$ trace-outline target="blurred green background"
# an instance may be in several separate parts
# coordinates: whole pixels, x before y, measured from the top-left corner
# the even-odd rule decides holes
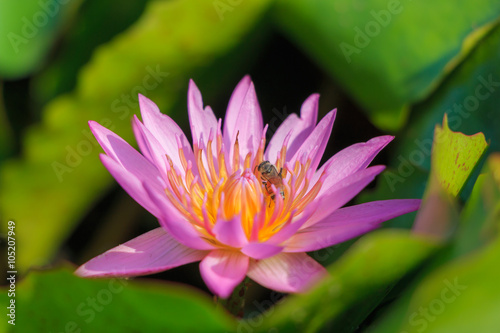
[[[496,0],[462,0],[437,2],[428,0],[276,0],[150,1],[44,0],[0,1],[0,211],[2,233],[6,233],[8,220],[16,221],[17,269],[24,280],[18,283],[18,332],[66,331],[154,331],[169,324],[173,331],[197,331],[188,309],[197,306],[198,321],[206,323],[201,331],[265,331],[269,329],[350,332],[370,330],[384,332],[472,332],[497,332],[500,322],[492,314],[500,312],[500,286],[487,276],[500,277],[498,239],[498,160],[491,155],[500,150],[500,2]],[[195,264],[152,276],[158,280],[194,285],[197,291],[161,282],[130,282],[104,310],[88,321],[75,310],[87,296],[105,290],[108,282],[79,280],[68,272],[94,256],[157,226],[157,222],[120,188],[97,159],[101,150],[88,128],[87,120],[96,120],[134,144],[130,119],[139,112],[136,94],[141,93],[152,99],[189,134],[186,102],[188,79],[193,78],[218,117],[223,117],[232,89],[246,73],[252,76],[270,136],[286,116],[298,111],[303,100],[313,92],[320,92],[320,117],[335,107],[339,112],[324,160],[346,146],[384,133],[397,136],[373,163],[388,165],[388,169],[356,201],[396,198],[422,198],[429,177],[433,130],[447,112],[450,129],[470,135],[481,131],[491,145],[455,203],[456,215],[445,241],[438,246],[409,234],[415,213],[389,221],[378,236],[369,236],[343,256],[353,241],[325,250],[321,263],[352,284],[341,284],[336,280],[303,298],[293,298],[258,317],[254,317],[281,298],[253,285],[246,316],[255,318],[238,324],[211,305]],[[458,297],[431,320],[418,312],[419,307],[427,306],[462,273],[467,284],[463,298]],[[367,246],[381,255],[371,260],[380,265],[372,271],[348,265],[366,261]],[[172,312],[170,319],[155,317],[159,307]],[[53,270],[45,273],[27,273],[41,268]],[[320,301],[326,290],[334,290],[326,300]],[[299,309],[295,313],[285,310],[293,306]],[[401,257],[387,255],[399,250]],[[350,276],[364,276],[353,282]]]

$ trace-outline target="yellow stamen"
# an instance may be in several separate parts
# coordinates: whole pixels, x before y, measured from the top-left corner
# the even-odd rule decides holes
[[[179,138],[177,138],[179,147],[178,151],[182,172],[178,173],[175,169],[172,159],[167,155],[167,187],[165,191],[167,197],[172,204],[200,233],[200,237],[221,248],[229,247],[217,240],[212,230],[218,220],[228,220],[236,217],[240,219],[242,227],[248,239],[252,241],[266,241],[285,226],[293,222],[294,217],[302,212],[316,197],[322,187],[322,177],[309,189],[311,174],[309,170],[312,162],[309,157],[306,161],[299,159],[292,165],[286,161],[288,137],[279,152],[275,163],[278,173],[271,183],[258,172],[257,167],[264,159],[265,143],[265,130],[263,134],[257,151],[247,153],[240,168],[239,130],[237,133],[233,147],[224,147],[219,124],[216,136],[210,133],[205,147],[203,142],[194,145],[194,161],[187,160]],[[231,162],[226,165],[229,151],[233,154]],[[281,177],[282,183],[276,177]],[[272,195],[267,191],[272,189]]]
[[[212,183],[209,179],[204,166],[203,166],[202,150],[200,149],[196,149],[195,155],[198,166],[202,166],[204,167],[198,167],[199,175],[200,175],[200,179],[205,189],[210,190],[212,189]]]
[[[217,183],[218,182],[218,178],[216,174],[213,157],[212,150],[212,140],[209,140],[207,144],[207,151],[206,149],[207,160],[211,177],[213,183]]]
[[[236,138],[234,146],[233,155],[233,172],[236,172],[239,168],[239,162],[240,158],[239,153],[239,140],[238,142],[239,130],[236,135]]]

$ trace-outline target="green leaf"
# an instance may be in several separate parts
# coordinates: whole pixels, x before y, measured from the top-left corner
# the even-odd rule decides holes
[[[6,78],[16,78],[28,75],[39,68],[53,44],[59,32],[63,25],[75,11],[81,1],[39,1],[21,0],[19,1],[4,1],[0,2],[0,33],[1,37],[0,42],[0,76]]]
[[[381,128],[394,130],[400,128],[406,120],[410,105],[427,97],[438,85],[496,24],[500,14],[500,3],[496,0],[437,2],[431,0],[413,1],[403,1],[371,0],[360,2],[354,2],[349,0],[327,1],[289,0],[280,2],[276,13],[278,21],[283,30],[324,67],[368,113],[374,123]]]
[[[444,240],[448,236],[458,220],[458,213],[456,207],[456,198],[475,168],[488,146],[482,133],[468,136],[458,132],[451,131],[448,126],[447,116],[445,115],[442,126],[436,125],[432,149],[431,166],[431,171],[423,201],[416,218],[413,230],[419,234],[432,235]]]
[[[465,206],[462,212],[460,222],[460,228],[454,243],[453,252],[454,256],[463,255],[479,248],[487,244],[498,236],[500,224],[500,153],[495,153],[489,156],[481,174],[477,179],[470,197]]]
[[[460,227],[448,251],[435,260],[435,269],[418,279],[405,293],[372,328],[371,333],[411,332],[416,331],[435,332],[496,332],[500,324],[500,320],[497,315],[500,310],[500,288],[498,281],[500,262],[500,155],[494,154],[488,159],[484,173],[477,181],[471,196],[462,212]]]
[[[11,154],[14,149],[13,145],[14,139],[13,132],[7,116],[3,99],[3,96],[0,95],[0,162],[4,160],[10,154]],[[0,84],[0,89],[3,89],[2,84]]]
[[[468,136],[458,132],[454,132],[449,129],[447,118],[445,114],[442,127],[437,126],[435,130],[435,136],[432,154],[433,161],[431,170],[432,176],[446,193],[454,197],[457,197],[488,146],[483,133],[478,133],[472,136]]]
[[[80,74],[76,91],[52,101],[44,110],[42,123],[28,131],[23,141],[24,158],[6,162],[0,171],[1,192],[0,205],[6,218],[17,221],[18,241],[22,245],[17,257],[19,269],[25,269],[34,264],[45,264],[84,213],[112,183],[112,179],[98,159],[98,153],[102,151],[88,129],[88,120],[95,120],[114,131],[129,142],[134,142],[130,121],[133,114],[139,114],[137,94],[141,93],[154,100],[165,113],[173,114],[172,106],[180,100],[185,101],[188,82],[191,76],[237,47],[266,10],[269,0],[244,2],[221,16],[212,1],[195,2],[187,1],[156,1],[149,3],[139,21],[122,34],[96,51],[91,61]],[[187,117],[186,107],[184,102],[176,120],[185,121]],[[211,85],[219,88],[216,77],[211,77]],[[235,68],[227,65],[225,76]]]
[[[80,332],[98,332],[104,329],[108,332],[223,332],[234,331],[235,322],[228,314],[214,306],[209,297],[191,288],[181,285],[155,282],[133,281],[121,279],[85,279],[74,276],[69,269],[48,272],[33,272],[16,286],[15,306],[16,310],[15,332]],[[8,300],[8,294],[2,292],[2,305]]]
[[[57,52],[44,69],[33,78],[33,89],[40,104],[45,104],[62,93],[67,93],[73,90],[76,85],[77,75],[82,66],[89,61],[96,47],[110,41],[114,37],[128,28],[141,16],[148,1],[140,0],[125,1],[112,0],[103,2],[98,0],[85,0],[85,4],[81,8],[63,37]],[[111,20],[109,15],[110,12],[114,13]]]
[[[370,194],[366,194],[362,197],[362,201],[367,201],[407,197],[422,197],[425,189],[424,184],[431,168],[430,158],[435,124],[441,123],[445,113],[447,113],[450,130],[461,132],[467,135],[482,132],[490,145],[488,152],[500,151],[500,112],[498,112],[498,100],[500,100],[500,68],[498,64],[500,60],[500,27],[497,27],[485,37],[462,63],[457,67],[434,93],[425,101],[415,106],[408,124],[396,137],[395,144],[396,148],[392,153],[388,171],[384,172],[381,177],[384,181],[379,183],[377,190]],[[465,201],[470,193],[476,175],[474,171],[470,181],[468,181],[460,194],[461,201]],[[404,216],[397,219],[401,225],[409,225],[408,217]]]
[[[480,132],[484,133],[486,140],[491,143],[490,151],[500,151],[500,114],[498,110],[498,101],[500,97],[500,69],[498,65],[500,61],[500,50],[498,46],[500,42],[500,27],[496,27],[480,42],[463,63],[458,66],[428,100],[416,106],[412,114],[411,121],[402,132],[404,139],[395,157],[400,156],[415,166],[426,170],[430,170],[430,144],[434,130],[434,124],[441,122],[445,113],[447,114],[450,130],[461,132],[468,135]],[[410,159],[412,152],[415,156]]]
[[[436,249],[436,244],[427,239],[410,235],[407,231],[399,230],[384,230],[369,234],[362,238],[349,249],[346,254],[328,268],[330,276],[316,286],[308,293],[291,296],[281,304],[263,314],[264,321],[261,327],[256,328],[258,332],[266,332],[273,327],[280,332],[315,332],[328,323],[336,319],[356,302],[375,293],[383,293],[406,274],[414,269]],[[253,319],[246,323],[251,326],[258,320]]]
[[[452,262],[436,270],[421,282],[414,291],[406,295],[393,305],[385,318],[374,325],[370,333],[389,333],[421,331],[430,332],[496,332],[500,324],[500,320],[497,315],[500,310],[500,288],[498,283],[500,246],[499,239],[481,251],[461,260]]]

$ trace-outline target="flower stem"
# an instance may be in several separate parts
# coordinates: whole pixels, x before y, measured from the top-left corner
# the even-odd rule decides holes
[[[243,318],[244,313],[245,299],[245,295],[249,285],[250,285],[250,279],[246,276],[245,279],[235,288],[230,296],[226,299],[222,299],[218,298],[217,301],[217,305],[223,306],[227,311],[233,315],[238,318]]]

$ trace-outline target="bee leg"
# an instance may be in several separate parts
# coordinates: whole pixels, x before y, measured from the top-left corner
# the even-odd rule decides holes
[[[283,168],[280,168],[279,176],[282,177],[282,174]]]
[[[275,194],[273,194],[270,196],[273,202],[275,199]],[[267,207],[271,207],[271,201],[269,201],[269,206]]]

